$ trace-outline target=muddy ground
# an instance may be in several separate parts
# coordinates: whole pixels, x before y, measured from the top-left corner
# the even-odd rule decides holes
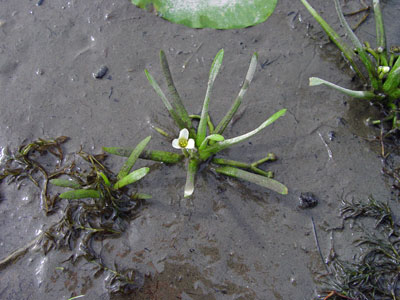
[[[374,110],[370,107],[323,87],[308,88],[308,77],[318,76],[346,87],[354,87],[347,67],[300,1],[280,0],[273,15],[262,25],[239,30],[192,29],[170,23],[151,13],[138,9],[127,0],[104,1],[46,0],[38,7],[36,1],[0,0],[0,147],[14,149],[24,142],[43,137],[70,136],[71,140],[64,147],[67,153],[78,151],[81,144],[87,152],[99,153],[102,146],[132,146],[148,135],[154,135],[148,148],[171,150],[170,144],[151,129],[153,124],[178,134],[156,94],[149,85],[143,71],[145,67],[166,88],[158,61],[159,49],[165,50],[178,88],[189,112],[198,114],[202,107],[210,65],[218,49],[225,48],[224,64],[214,86],[210,107],[212,119],[220,120],[239,90],[253,52],[259,52],[259,62],[253,82],[245,98],[245,111],[241,118],[226,131],[226,136],[233,137],[253,129],[281,108],[289,109],[286,115],[250,141],[224,152],[221,156],[251,162],[259,159],[269,152],[275,152],[280,159],[267,167],[275,172],[275,178],[289,187],[289,195],[282,196],[254,185],[215,175],[205,170],[198,175],[194,197],[183,199],[185,176],[184,165],[166,166],[145,162],[140,164],[152,166],[152,172],[140,183],[141,191],[153,195],[120,238],[104,240],[99,248],[106,263],[137,269],[143,289],[129,296],[110,296],[105,286],[106,272],[93,279],[93,265],[83,260],[75,265],[63,261],[71,254],[67,251],[52,251],[46,257],[39,251],[31,251],[14,264],[0,271],[0,299],[67,299],[73,296],[86,295],[81,299],[311,299],[319,293],[315,277],[325,271],[316,246],[311,217],[315,222],[323,255],[328,256],[331,243],[328,228],[340,225],[338,209],[342,199],[364,199],[369,195],[384,200],[392,197],[389,185],[379,173],[382,167],[378,144],[366,140],[377,132],[362,123]],[[47,228],[57,216],[45,217],[40,207],[40,191],[28,181],[18,191],[15,186],[1,185],[0,218],[0,258],[4,257],[13,250],[26,244]],[[387,0],[382,7],[391,44],[400,44],[398,15],[400,4],[395,0]],[[319,0],[310,1],[334,27],[339,28],[332,2]],[[336,251],[341,255],[351,256],[351,230],[335,236]],[[374,43],[374,21],[371,15],[356,32],[362,39]],[[303,192],[313,192],[320,203],[310,210],[300,210],[298,197]],[[359,0],[346,1],[344,11],[354,11],[362,7]],[[109,70],[104,79],[96,79],[91,75],[105,65]],[[355,25],[361,18],[358,14],[349,20]],[[111,166],[115,168],[123,162],[116,159]]]

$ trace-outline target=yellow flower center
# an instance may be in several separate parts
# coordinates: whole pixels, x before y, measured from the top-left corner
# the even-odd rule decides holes
[[[178,141],[178,143],[181,148],[186,148],[188,144],[188,140],[185,138],[180,138]]]

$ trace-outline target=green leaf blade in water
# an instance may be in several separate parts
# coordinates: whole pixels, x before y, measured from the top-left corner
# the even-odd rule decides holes
[[[288,190],[286,186],[279,182],[273,179],[263,176],[245,171],[234,167],[228,166],[224,166],[215,169],[216,172],[229,176],[237,178],[251,182],[266,188],[274,191],[280,194],[284,195],[288,194]]]
[[[121,179],[116,182],[114,186],[114,189],[118,189],[135,182],[141,179],[148,173],[150,169],[148,167],[144,167],[130,173]]]
[[[99,198],[102,196],[101,195],[100,191],[96,190],[82,189],[75,189],[77,190],[73,190],[62,193],[59,197],[63,199],[74,199],[93,198]]]
[[[224,29],[243,28],[256,25],[263,22],[271,15],[275,8],[278,0],[199,0],[195,1],[181,0],[131,0],[133,4],[143,9],[153,6],[160,16],[171,22],[184,25],[193,28],[207,28]]]

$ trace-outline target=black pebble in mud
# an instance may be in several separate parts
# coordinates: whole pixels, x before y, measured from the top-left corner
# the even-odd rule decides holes
[[[318,200],[315,196],[315,195],[310,192],[304,192],[306,193],[301,193],[299,199],[299,207],[302,209],[306,209],[314,207],[318,204]]]
[[[108,67],[106,66],[101,66],[99,70],[97,72],[93,72],[93,77],[97,79],[101,79],[105,76],[108,71]]]
[[[36,4],[37,6],[41,6],[43,4],[44,0],[39,0]]]

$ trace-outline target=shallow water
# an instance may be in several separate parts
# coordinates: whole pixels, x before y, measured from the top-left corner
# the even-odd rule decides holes
[[[189,112],[198,114],[201,110],[210,65],[218,49],[225,48],[224,64],[214,86],[210,107],[213,120],[221,119],[238,92],[253,52],[259,52],[259,65],[245,99],[243,116],[225,132],[229,138],[253,129],[282,107],[289,110],[285,116],[248,142],[225,151],[221,156],[248,162],[260,159],[268,152],[275,152],[280,159],[267,167],[275,172],[275,178],[289,187],[289,195],[281,196],[254,185],[215,175],[205,168],[197,177],[195,195],[189,199],[182,198],[185,175],[184,166],[157,166],[141,184],[141,191],[153,195],[121,238],[106,240],[99,246],[105,262],[138,269],[145,281],[144,288],[138,295],[119,297],[109,295],[104,285],[105,273],[93,279],[93,265],[82,260],[75,265],[65,262],[69,252],[50,252],[45,258],[39,250],[30,252],[12,266],[0,271],[0,299],[67,299],[72,296],[84,294],[83,299],[223,299],[311,299],[316,293],[315,275],[324,271],[314,239],[311,217],[315,220],[323,255],[329,255],[330,236],[325,229],[341,224],[337,212],[341,199],[363,199],[372,193],[378,200],[390,198],[390,189],[380,174],[381,162],[375,145],[364,140],[375,132],[363,125],[367,108],[329,89],[308,87],[308,77],[317,76],[351,88],[351,78],[340,57],[321,32],[320,28],[298,1],[280,0],[275,12],[264,24],[240,30],[191,29],[169,23],[130,4],[128,0],[108,1],[45,1],[38,7],[35,1],[4,1],[0,3],[0,105],[0,147],[14,149],[23,142],[42,137],[70,136],[72,140],[65,145],[68,153],[79,150],[80,144],[89,152],[99,152],[102,146],[132,146],[148,135],[154,135],[148,148],[170,150],[170,146],[151,129],[152,123],[177,133],[158,97],[150,87],[142,71],[146,68],[166,88],[158,61],[159,49],[165,50],[178,89]],[[27,243],[56,220],[58,216],[45,217],[40,209],[40,192],[27,181],[19,191],[13,186],[1,185],[0,220],[0,258]],[[393,0],[383,6],[389,41],[399,45],[399,23],[396,16],[400,4]],[[338,29],[334,7],[325,1],[312,1],[313,5]],[[319,200],[318,206],[309,210],[298,209],[301,192],[312,192]],[[356,33],[374,43],[374,21],[370,17]],[[105,65],[109,70],[104,79],[96,79],[91,75]],[[348,236],[343,235],[335,244],[345,255]],[[344,8],[349,11],[360,8],[359,1],[353,0]],[[330,140],[332,130],[336,138]]]

